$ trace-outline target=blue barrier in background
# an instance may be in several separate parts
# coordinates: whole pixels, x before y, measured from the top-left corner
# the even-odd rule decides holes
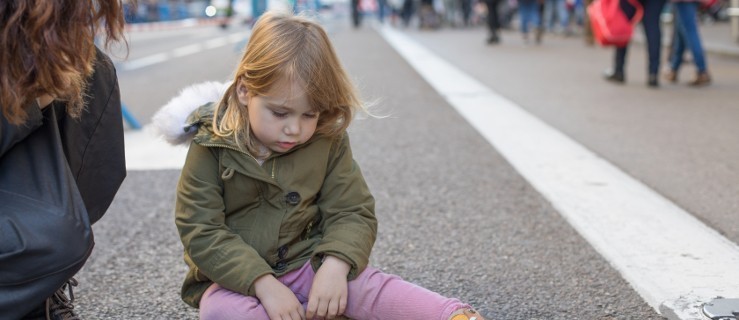
[[[122,114],[124,119],[129,125],[132,129],[138,130],[142,128],[140,124],[135,118],[127,109],[125,105],[126,104],[121,103]]]

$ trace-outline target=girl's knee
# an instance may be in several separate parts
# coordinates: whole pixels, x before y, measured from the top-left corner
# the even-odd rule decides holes
[[[211,303],[205,305],[201,304],[199,314],[200,320],[217,320],[230,319],[269,320],[265,310],[258,304],[249,303],[245,304],[241,304],[237,303],[220,301],[213,303],[215,301],[211,301]]]
[[[222,312],[223,309],[209,304],[205,305],[201,304],[199,311],[199,319],[204,320],[226,319],[226,315]]]
[[[259,320],[263,319],[267,320],[269,319],[264,309],[257,298],[242,295],[239,293],[228,290],[214,284],[206,291],[201,300],[199,314],[201,320],[238,319],[252,319]]]

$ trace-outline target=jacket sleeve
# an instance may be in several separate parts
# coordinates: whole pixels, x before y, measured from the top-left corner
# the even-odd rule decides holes
[[[176,223],[186,254],[202,275],[228,289],[249,296],[255,296],[253,281],[266,274],[273,274],[272,269],[253,247],[244,242],[240,236],[229,229],[225,223],[225,208],[217,154],[217,149],[204,147],[192,142],[178,183],[175,209]]]
[[[24,139],[42,125],[43,121],[43,115],[38,106],[34,103],[26,108],[28,117],[26,122],[24,124],[16,125],[9,123],[4,114],[0,113],[0,157],[4,156],[6,152],[16,144]]]
[[[85,101],[85,109],[79,119],[75,119],[65,114],[61,119],[62,141],[71,171],[75,177],[76,181],[90,218],[91,223],[98,221],[106,212],[126,175],[123,122],[121,100],[116,72],[113,61],[96,47],[96,57],[93,75],[88,78]]]
[[[350,264],[351,268],[348,279],[352,280],[365,269],[369,261],[369,257],[376,238],[377,230],[377,222],[374,210],[374,199],[370,192],[359,167],[353,158],[350,146],[348,135],[344,135],[337,145],[329,162],[328,171],[321,190],[318,205],[322,215],[323,223],[323,238],[315,249],[311,263],[316,270],[319,266],[324,255],[332,255]]]

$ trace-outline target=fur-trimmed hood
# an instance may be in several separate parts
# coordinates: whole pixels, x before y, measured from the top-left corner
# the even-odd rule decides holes
[[[191,142],[197,131],[194,127],[194,123],[189,123],[188,118],[200,107],[219,101],[229,86],[231,82],[204,82],[187,87],[156,112],[152,119],[152,123],[156,132],[168,142],[173,145],[187,145]]]

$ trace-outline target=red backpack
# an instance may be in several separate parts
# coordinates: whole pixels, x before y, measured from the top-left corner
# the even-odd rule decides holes
[[[641,19],[643,15],[643,7],[637,0],[628,0],[631,5],[633,5],[636,11],[633,17],[630,20],[619,6],[619,0],[596,0],[586,9],[589,17],[594,38],[596,42],[603,46],[607,46],[611,45],[619,47],[626,46],[630,40],[633,32],[634,27]]]

